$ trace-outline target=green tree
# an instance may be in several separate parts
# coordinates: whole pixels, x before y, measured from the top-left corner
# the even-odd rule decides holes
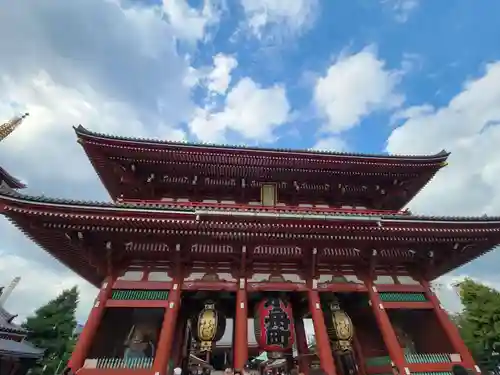
[[[469,348],[479,366],[488,371],[492,371],[498,369],[499,363],[499,357],[496,353],[500,350],[500,293],[499,291],[469,279],[467,279],[459,284],[460,297],[464,310],[453,318],[460,330],[463,339]]]
[[[78,304],[79,294],[77,287],[71,289],[65,290],[57,297],[38,309],[33,316],[28,317],[23,327],[28,330],[28,340],[38,347],[45,349],[44,358],[38,367],[33,370],[37,374],[43,373],[51,375],[54,374],[61,361],[67,360],[74,345],[73,335],[76,325],[75,313]],[[60,368],[63,369],[66,364],[64,362]]]

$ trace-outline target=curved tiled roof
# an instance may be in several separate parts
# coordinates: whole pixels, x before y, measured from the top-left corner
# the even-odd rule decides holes
[[[112,140],[130,143],[141,144],[156,147],[166,146],[191,147],[202,147],[224,149],[230,150],[285,153],[296,153],[314,156],[322,155],[335,157],[381,159],[390,160],[426,161],[445,161],[451,153],[443,150],[433,155],[393,155],[373,154],[355,153],[337,152],[322,150],[300,149],[274,148],[264,148],[250,147],[242,145],[234,145],[206,143],[197,143],[177,141],[167,141],[155,139],[138,138],[112,135],[90,131],[81,125],[73,127],[78,137],[86,137],[99,138],[105,140]]]
[[[165,236],[209,235],[216,234],[226,238],[245,240],[248,235],[263,239],[268,237],[271,230],[278,235],[300,241],[316,241],[320,244],[346,240],[356,243],[376,241],[383,250],[384,243],[401,243],[407,246],[436,244],[450,253],[450,261],[436,269],[432,277],[436,277],[466,263],[492,249],[500,240],[500,217],[443,217],[413,216],[408,213],[358,212],[312,212],[306,213],[294,212],[292,207],[282,215],[267,208],[250,206],[232,213],[221,209],[190,207],[189,203],[171,204],[114,203],[81,201],[32,196],[10,190],[0,189],[0,204],[6,217],[28,237],[68,267],[96,286],[102,282],[105,272],[96,259],[104,257],[104,251],[97,254],[82,252],[78,244],[74,245],[66,230],[101,231],[107,239],[111,233],[131,233],[142,242],[144,235],[155,233],[159,241],[165,241]],[[33,221],[39,221],[48,223],[41,226],[33,225]],[[458,248],[458,257],[452,257],[451,252]],[[406,253],[405,262],[413,259],[411,254]],[[359,259],[358,254],[345,255]],[[387,256],[393,256],[390,250]]]
[[[21,342],[17,342],[12,340],[0,339],[0,354],[4,354],[16,357],[29,358],[39,358],[43,356],[44,350],[36,347],[26,341]]]
[[[10,188],[15,189],[21,189],[26,188],[26,185],[24,184],[18,179],[11,175],[4,169],[0,166],[0,184],[3,180]]]
[[[305,213],[325,215],[345,216],[346,218],[353,217],[374,217],[382,222],[384,221],[431,222],[460,222],[466,224],[500,222],[500,216],[435,216],[413,215],[404,212],[390,213],[385,213],[382,211],[369,211],[359,210],[357,213],[355,210],[335,209],[324,210],[320,208],[310,209],[304,212],[304,208],[296,209],[292,207],[279,208],[281,207],[271,208],[256,206],[246,206],[244,210],[240,208],[221,204],[219,210],[257,212],[266,212]],[[13,201],[11,202],[26,203],[66,207],[68,206],[86,208],[98,208],[134,211],[140,212],[145,210],[163,212],[167,213],[173,211],[177,212],[182,211],[195,214],[199,210],[205,210],[215,209],[208,204],[205,208],[202,203],[193,207],[189,202],[173,204],[169,202],[150,203],[146,202],[139,202],[135,203],[121,202],[114,203],[110,202],[77,200],[28,195],[14,191],[10,191],[0,188],[0,200]]]
[[[2,307],[0,307],[0,332],[5,331],[3,332],[22,333],[26,333],[26,330],[24,329],[20,326],[11,322],[11,320],[15,318],[16,316],[9,313]]]

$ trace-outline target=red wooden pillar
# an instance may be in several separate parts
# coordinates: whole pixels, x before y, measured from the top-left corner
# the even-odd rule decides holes
[[[406,366],[406,361],[404,356],[404,352],[400,345],[390,320],[384,308],[379,295],[374,285],[372,280],[367,280],[366,283],[369,298],[375,317],[381,331],[383,339],[389,353],[389,356],[401,375],[409,374],[409,370]]]
[[[335,375],[337,374],[333,355],[329,340],[326,326],[322,310],[318,291],[310,289],[308,292],[309,305],[312,317],[315,333],[317,353],[319,357],[322,369],[329,375]]]
[[[177,317],[181,302],[181,295],[180,284],[175,283],[168,297],[168,305],[165,312],[160,335],[157,347],[156,354],[153,365],[153,373],[160,375],[166,375],[174,337],[177,325]]]
[[[460,354],[464,367],[471,369],[479,373],[474,360],[470,352],[461,337],[457,327],[455,325],[450,319],[448,314],[442,307],[437,297],[430,288],[429,282],[424,280],[420,282],[424,288],[424,292],[428,300],[432,303],[434,311],[439,322],[450,341],[456,353]]]
[[[234,343],[233,347],[234,353],[234,357],[233,364],[235,369],[243,369],[248,359],[248,308],[247,304],[246,279],[240,279],[239,286],[236,295],[236,310],[234,324]]]
[[[365,359],[363,354],[361,345],[356,334],[355,334],[353,338],[353,344],[355,353],[355,357],[357,362],[358,369],[360,374],[363,375],[367,374],[366,368]]]
[[[307,338],[303,319],[301,315],[295,315],[294,318],[295,332],[297,343],[297,349],[299,357],[298,364],[299,362],[299,367],[300,371],[304,373],[305,375],[309,375],[310,362],[308,345],[307,342]]]
[[[180,366],[184,347],[185,331],[186,320],[184,319],[184,315],[185,314],[181,313],[181,317],[178,318],[177,321],[174,334],[174,342],[178,343],[173,347],[171,355],[174,364],[174,368]]]
[[[82,330],[67,366],[75,372],[82,368],[89,352],[97,331],[106,307],[106,303],[112,292],[112,287],[115,279],[110,275],[102,285],[85,325]]]

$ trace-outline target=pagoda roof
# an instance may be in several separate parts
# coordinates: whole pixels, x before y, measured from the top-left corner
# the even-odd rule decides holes
[[[269,183],[285,183],[286,187],[279,187],[279,196],[293,195],[297,185],[310,184],[308,194],[321,194],[316,186],[322,186],[330,192],[328,200],[335,197],[345,205],[354,205],[385,209],[399,209],[405,206],[430,180],[446,163],[449,153],[444,150],[434,155],[387,155],[252,147],[180,142],[113,136],[90,131],[80,125],[74,130],[99,177],[113,199],[123,198],[156,199],[161,198],[164,188],[175,195],[194,194],[192,185],[170,185],[169,178],[191,181],[195,178],[199,185],[210,190],[210,194],[223,196],[240,195],[239,189],[251,189],[252,181],[265,181]],[[235,184],[225,188],[217,183],[206,187],[204,178],[240,181],[244,179],[246,188]]]
[[[249,206],[248,210],[208,209],[186,205],[162,204],[153,205],[145,204],[90,202],[30,196],[13,191],[1,190],[0,195],[0,212],[4,215],[29,237],[53,256],[94,285],[99,285],[105,276],[105,262],[109,261],[106,244],[116,243],[118,247],[113,247],[123,258],[136,259],[144,255],[144,243],[158,242],[169,246],[188,241],[222,242],[248,244],[259,244],[259,246],[291,244],[306,248],[337,245],[343,248],[336,252],[325,252],[324,257],[335,256],[347,257],[352,261],[358,259],[360,249],[379,249],[381,263],[396,258],[407,264],[419,263],[432,250],[435,263],[429,277],[434,278],[483,254],[500,243],[500,217],[445,217],[413,216],[406,213],[384,214],[380,212],[351,213],[340,210],[336,212],[311,209],[308,213],[297,211],[278,212],[269,209],[261,210]],[[151,247],[163,261],[169,256]],[[303,263],[306,253],[298,253],[298,261]],[[82,240],[94,241],[87,247],[82,246]],[[135,251],[134,244],[140,244]]]
[[[0,339],[0,354],[5,355],[12,356],[20,358],[39,358],[43,356],[44,350],[36,347],[26,341],[19,342],[11,340],[4,339]]]
[[[338,152],[323,150],[301,149],[251,147],[242,145],[233,145],[209,143],[199,143],[179,141],[172,141],[143,138],[111,135],[92,131],[87,129],[81,125],[74,127],[77,136],[82,139],[91,139],[98,140],[102,142],[118,142],[131,147],[156,148],[164,148],[210,150],[224,150],[243,153],[257,153],[277,156],[282,155],[288,157],[298,156],[305,157],[320,157],[327,160],[340,159],[358,159],[361,161],[379,163],[407,163],[412,164],[419,163],[423,164],[428,163],[445,162],[450,154],[450,153],[444,150],[432,155],[390,155],[363,153],[356,153]]]
[[[21,334],[26,334],[27,332],[25,329],[18,325],[14,323],[12,323],[12,321],[17,315],[10,314],[10,313],[6,311],[3,307],[0,307],[0,332],[14,333]]]
[[[18,341],[6,339],[0,339],[0,355],[4,355],[13,356],[19,358],[40,358],[45,351],[34,346],[26,340],[20,342]],[[0,332],[21,335],[27,335],[27,330],[11,321],[17,316],[9,313],[2,307],[0,307]]]
[[[26,188],[26,185],[24,184],[18,179],[11,175],[4,169],[0,166],[0,184],[5,183],[9,188],[14,189],[21,189]]]

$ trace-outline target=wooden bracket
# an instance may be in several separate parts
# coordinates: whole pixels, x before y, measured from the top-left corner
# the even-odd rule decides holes
[[[310,276],[311,278],[315,278],[317,275],[317,269],[318,249],[316,248],[312,248],[311,251],[311,263]]]

